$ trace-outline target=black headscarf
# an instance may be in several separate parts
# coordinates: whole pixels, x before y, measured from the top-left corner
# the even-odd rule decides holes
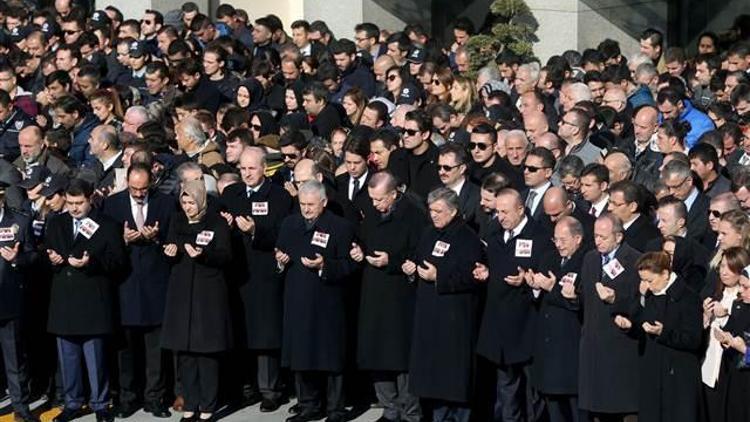
[[[265,97],[263,88],[261,84],[254,78],[250,78],[241,82],[239,86],[244,86],[248,91],[250,95],[250,103],[247,108],[248,111],[253,112],[257,110],[265,107]]]

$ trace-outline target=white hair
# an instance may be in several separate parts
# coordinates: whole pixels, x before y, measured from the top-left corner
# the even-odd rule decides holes
[[[531,80],[538,82],[540,78],[540,65],[537,61],[524,64],[520,65],[517,72],[523,70],[528,72]]]
[[[585,84],[581,82],[577,82],[568,85],[568,95],[573,99],[573,103],[575,104],[582,101],[592,101],[592,96],[590,88]]]
[[[513,130],[508,131],[505,137],[506,142],[506,144],[508,139],[513,138],[517,138],[523,140],[523,143],[528,147],[529,143],[528,139],[524,131],[519,129],[515,129]]]
[[[327,195],[325,187],[322,183],[316,180],[308,180],[301,184],[299,191],[299,195],[306,194],[317,194],[320,200],[322,201],[327,199]]]
[[[208,139],[199,120],[193,117],[187,117],[179,123],[184,135],[188,138],[192,140],[199,146],[204,146]]]
[[[630,68],[636,68],[642,64],[645,63],[652,63],[652,61],[650,57],[643,53],[640,52],[636,52],[638,53],[634,53],[630,58],[629,57],[628,64],[633,67]]]
[[[129,117],[129,120],[136,119],[139,125],[144,123],[150,120],[151,116],[147,108],[143,106],[135,105],[137,106],[132,106],[127,109],[125,116]]]

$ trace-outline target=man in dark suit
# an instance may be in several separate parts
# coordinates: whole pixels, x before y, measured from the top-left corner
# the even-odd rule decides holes
[[[360,214],[360,219],[367,213],[373,212],[372,202],[367,189],[367,184],[372,175],[368,167],[368,159],[370,152],[370,145],[367,139],[363,139],[359,137],[352,137],[346,143],[343,148],[344,154],[344,162],[347,172],[336,177],[336,185],[339,196],[345,200],[350,201],[357,209]]]
[[[688,211],[687,222],[687,236],[697,240],[699,243],[705,237],[709,229],[708,218],[708,211],[710,203],[710,198],[701,192],[695,185],[702,183],[698,177],[692,172],[689,164],[678,160],[672,160],[662,168],[662,181],[665,184],[671,195],[684,202]]]
[[[123,236],[129,258],[129,266],[119,287],[120,324],[124,347],[118,351],[119,375],[119,405],[116,411],[117,418],[127,418],[140,408],[138,403],[140,390],[137,386],[138,372],[145,373],[144,403],[143,408],[155,417],[169,417],[170,413],[164,403],[166,397],[164,357],[160,344],[162,319],[164,312],[170,265],[162,250],[172,215],[176,210],[176,202],[174,198],[151,189],[152,177],[150,166],[140,163],[134,163],[128,168],[127,179],[128,189],[107,198],[103,211],[123,228]],[[145,368],[139,368],[140,355],[144,356]]]
[[[470,182],[466,176],[468,168],[468,155],[462,145],[457,143],[449,143],[439,147],[438,168],[438,174],[444,186],[454,191],[458,196],[459,206],[459,210],[467,224],[476,231],[479,227],[480,209],[480,194],[479,187]]]
[[[551,151],[541,147],[534,147],[528,154],[524,163],[524,180],[527,188],[523,193],[524,202],[530,216],[538,222],[543,222],[546,218],[542,204],[542,200],[546,191],[552,186],[551,181],[556,161]]]
[[[294,372],[299,403],[300,413],[287,420],[293,422],[303,422],[321,419],[326,412],[330,422],[344,421],[343,390],[343,372],[346,359],[346,311],[344,292],[347,281],[357,270],[357,264],[350,258],[350,250],[355,235],[353,226],[345,220],[325,210],[326,192],[323,185],[316,181],[308,181],[301,185],[298,197],[302,213],[289,215],[281,225],[277,243],[276,260],[285,277],[284,315],[282,363]],[[326,404],[321,400],[326,396]]]
[[[21,329],[21,321],[24,299],[24,278],[22,270],[32,264],[36,254],[32,236],[30,219],[26,216],[9,209],[4,203],[6,184],[0,184],[0,259],[0,309],[0,345],[2,349],[6,380],[16,422],[39,422],[38,418],[31,413],[29,407],[29,392],[27,368]]]
[[[543,208],[552,226],[547,229],[554,231],[554,226],[562,217],[570,216],[574,218],[581,224],[583,232],[583,248],[587,249],[593,246],[593,233],[595,218],[589,214],[582,211],[574,202],[570,200],[567,191],[563,188],[553,186],[547,190],[543,199]]]
[[[261,148],[247,147],[240,157],[239,168],[243,183],[236,183],[226,188],[221,199],[226,212],[225,217],[232,222],[232,240],[235,252],[235,268],[242,310],[245,342],[242,346],[250,350],[257,363],[257,385],[262,398],[260,412],[271,412],[278,409],[283,399],[280,380],[280,352],[282,340],[283,297],[284,285],[277,274],[274,250],[281,223],[292,210],[292,199],[286,190],[265,178],[266,154]]]
[[[525,369],[531,358],[533,341],[534,309],[533,302],[539,291],[534,291],[524,280],[525,271],[538,271],[545,251],[553,249],[550,234],[538,223],[527,215],[522,198],[516,190],[505,188],[497,196],[497,214],[502,229],[486,240],[489,266],[489,278],[486,302],[477,345],[477,353],[491,361],[497,368],[497,398],[495,404],[495,420],[519,420],[525,412],[523,381]],[[480,272],[487,269],[478,264]],[[534,415],[527,415],[532,420]]]
[[[539,304],[539,318],[535,330],[532,376],[531,384],[544,396],[551,421],[574,421],[578,412],[578,363],[580,332],[580,305],[567,300],[564,295],[572,293],[580,283],[583,258],[589,250],[584,243],[584,228],[578,220],[569,216],[564,216],[556,220],[554,231],[555,250],[546,251],[540,271],[527,274],[526,281],[532,288],[540,289],[542,293],[537,300]]]
[[[105,125],[100,125],[92,130],[89,142],[90,153],[97,159],[93,165],[93,169],[98,180],[96,188],[103,191],[105,195],[114,188],[116,180],[116,173],[119,168],[121,172],[123,168],[122,155],[122,151],[116,130],[113,126]]]
[[[123,269],[127,260],[121,231],[117,224],[101,213],[92,210],[91,199],[93,187],[83,180],[74,179],[66,191],[67,214],[55,215],[49,219],[45,237],[48,258],[53,267],[54,274],[50,296],[48,330],[57,336],[58,351],[65,395],[65,408],[53,421],[67,422],[80,416],[84,402],[84,387],[82,360],[85,359],[91,394],[89,405],[96,414],[97,422],[110,422],[114,420],[108,409],[109,403],[109,383],[106,371],[106,356],[105,337],[113,332],[115,316],[115,288],[113,276]]]
[[[619,328],[615,323],[616,316],[622,313],[622,309],[628,309],[639,294],[639,279],[635,265],[641,253],[624,242],[623,226],[619,218],[613,213],[607,213],[598,218],[595,224],[595,237],[596,249],[589,251],[584,258],[580,279],[577,283],[575,294],[567,296],[572,303],[579,303],[585,310],[580,344],[579,387],[579,407],[587,411],[597,420],[623,421],[633,419],[638,411],[639,360],[638,340]]]
[[[608,211],[616,216],[623,222],[624,234],[624,241],[628,244],[642,252],[648,242],[660,236],[659,232],[648,214],[645,214],[641,204],[643,203],[640,187],[631,181],[625,180],[612,184],[610,188]]]
[[[417,248],[421,234],[429,223],[425,212],[409,197],[398,192],[396,179],[387,172],[375,173],[367,186],[376,214],[366,215],[359,234],[361,241],[350,250],[351,258],[364,265],[357,332],[358,338],[357,357],[358,369],[372,372],[373,383],[378,399],[384,408],[382,419],[391,421],[399,420],[413,422],[419,421],[421,416],[419,398],[409,392],[409,365],[416,294],[416,284],[409,282],[405,274],[393,271]]]

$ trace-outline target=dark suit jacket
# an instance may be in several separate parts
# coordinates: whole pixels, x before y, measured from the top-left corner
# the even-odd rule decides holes
[[[476,185],[472,183],[467,179],[462,187],[462,188],[458,197],[459,204],[459,208],[465,220],[470,227],[477,231],[479,227],[479,220],[481,212],[480,207],[480,188]]]
[[[100,226],[89,240],[83,234],[79,234],[74,238],[72,217],[67,213],[56,215],[49,218],[45,235],[44,248],[54,250],[64,258],[63,264],[51,266],[54,273],[51,287],[47,328],[52,334],[64,336],[85,336],[109,334],[113,331],[115,322],[115,275],[126,267],[127,260],[121,230],[116,223],[102,213],[92,210],[88,216]],[[90,260],[89,264],[81,268],[75,268],[68,263],[68,257],[82,258],[84,251],[88,253]]]
[[[24,301],[24,294],[23,285],[24,281],[23,268],[31,264],[36,256],[33,239],[31,233],[31,222],[29,217],[5,207],[4,214],[0,223],[0,229],[10,229],[16,232],[13,240],[0,241],[0,247],[8,247],[13,248],[16,242],[20,243],[17,258],[11,263],[0,257],[0,321],[20,317],[22,312],[22,305]]]
[[[541,193],[538,199],[537,206],[533,212],[527,207],[527,214],[531,215],[534,220],[547,226],[551,226],[549,219],[549,217],[545,214],[543,206],[543,199],[546,189],[545,192]],[[531,190],[530,188],[526,188],[521,194],[524,202],[526,201]],[[548,188],[552,187],[551,183]]]
[[[656,226],[650,221],[648,216],[641,214],[638,217],[625,232],[623,241],[634,248],[639,251],[645,250],[647,243],[652,240],[660,237],[660,233]]]
[[[126,249],[129,259],[128,269],[121,274],[122,282],[119,286],[120,324],[127,326],[151,326],[160,325],[163,317],[170,270],[170,262],[163,252],[161,245],[165,243],[171,217],[178,207],[174,198],[154,190],[149,193],[147,213],[144,224],[153,227],[158,221],[159,233],[153,241],[139,240],[126,245]],[[131,230],[137,227],[132,212],[129,191],[123,191],[108,197],[104,203],[103,211],[122,228],[126,222]]]
[[[336,177],[336,189],[339,197],[339,201],[350,201],[357,209],[360,213],[365,214],[374,211],[371,196],[370,198],[367,186],[373,173],[372,171],[368,171],[367,175],[358,190],[350,200],[348,196],[349,190],[349,185],[352,177],[347,172]]]
[[[506,276],[518,274],[518,267],[537,271],[541,266],[545,252],[554,249],[549,232],[531,218],[527,217],[527,223],[521,232],[506,244],[504,240],[505,230],[501,230],[486,240],[490,277],[488,281],[486,305],[484,311],[477,346],[477,353],[485,357],[497,365],[521,363],[531,359],[534,334],[533,330],[535,315],[533,307],[534,298],[531,287],[524,283],[518,286],[512,286],[504,280]],[[531,257],[517,256],[517,249],[520,240],[531,241]]]
[[[336,128],[342,126],[342,115],[338,107],[332,103],[328,103],[315,118],[312,123],[312,131],[314,135],[319,136],[326,139],[330,139],[331,132]]]
[[[116,169],[124,167],[122,160],[122,152],[116,159],[110,167],[105,170],[102,163],[98,160],[96,160],[93,169],[96,174],[98,181],[97,185],[97,189],[110,188],[115,184],[116,173]]]
[[[687,223],[688,237],[695,239],[699,242],[705,237],[708,230],[709,230],[708,215],[708,211],[710,204],[710,198],[704,194],[699,192],[698,195],[688,213]]]

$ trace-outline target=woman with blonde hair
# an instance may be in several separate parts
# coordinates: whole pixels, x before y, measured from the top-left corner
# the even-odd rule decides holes
[[[477,96],[473,81],[469,78],[460,75],[455,77],[450,92],[451,100],[450,104],[456,111],[462,117],[469,113],[474,107],[477,101]]]
[[[116,128],[119,133],[122,129],[123,115],[123,110],[119,96],[116,91],[108,89],[99,89],[93,93],[89,99],[89,103],[93,112],[99,120],[101,125],[110,125]]]

